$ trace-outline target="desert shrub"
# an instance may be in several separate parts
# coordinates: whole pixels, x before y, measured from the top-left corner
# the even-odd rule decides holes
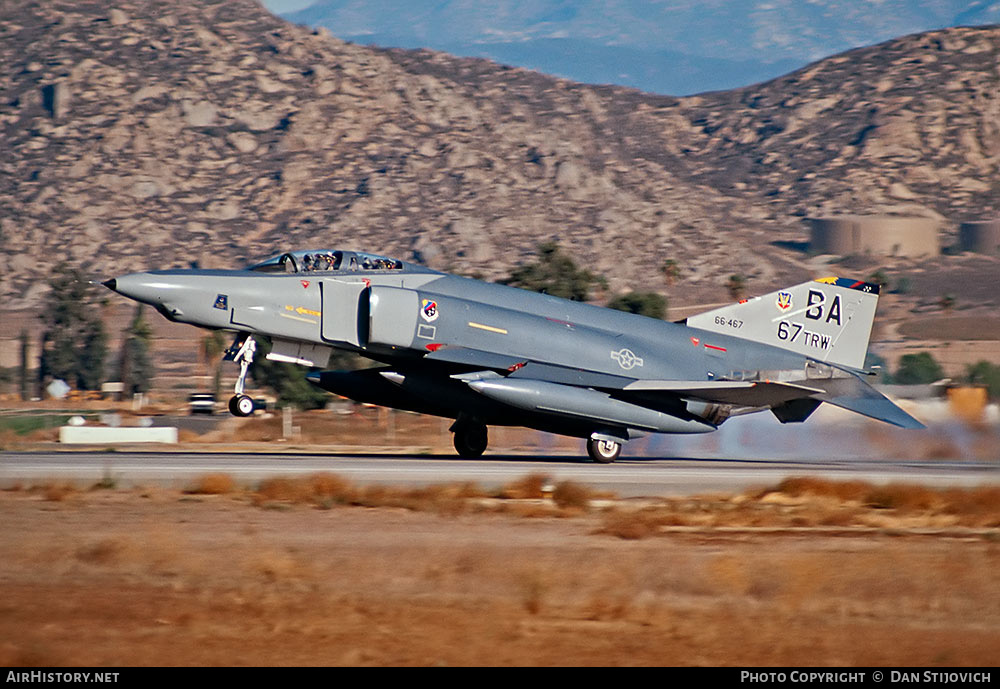
[[[588,509],[592,497],[592,493],[590,489],[578,483],[570,481],[563,481],[556,486],[553,491],[552,498],[555,504],[563,509],[571,508]]]
[[[657,292],[639,292],[633,291],[617,296],[607,303],[607,307],[613,309],[646,316],[662,320],[666,318],[667,308],[667,299]]]
[[[929,352],[919,352],[919,353],[903,355],[900,359],[899,366],[894,376],[895,382],[903,385],[928,384],[944,378],[944,372],[940,365]]]
[[[194,484],[184,491],[186,494],[218,495],[232,493],[236,488],[236,484],[231,475],[223,473],[205,474],[197,479]]]
[[[524,477],[503,487],[500,492],[500,497],[507,499],[540,499],[544,497],[546,489],[552,481],[548,475],[535,473]]]

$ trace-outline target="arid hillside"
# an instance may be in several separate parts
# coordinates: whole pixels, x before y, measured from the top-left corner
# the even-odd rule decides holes
[[[723,297],[726,277],[742,273],[761,286],[811,275],[806,255],[790,247],[806,235],[801,216],[813,213],[902,213],[945,217],[949,223],[996,215],[999,203],[998,28],[956,29],[917,35],[833,57],[765,85],[681,99],[647,95],[621,88],[586,86],[488,62],[423,51],[388,51],[355,45],[277,19],[251,0],[81,2],[10,0],[0,8],[0,297],[7,308],[37,308],[51,266],[70,259],[98,276],[152,267],[231,266],[293,246],[346,246],[389,254],[495,279],[531,257],[540,241],[556,238],[578,261],[607,275],[611,293],[637,287],[664,289],[662,262],[671,258],[680,266],[679,291]]]

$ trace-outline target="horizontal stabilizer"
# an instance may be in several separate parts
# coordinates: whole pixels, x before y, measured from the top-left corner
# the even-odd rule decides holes
[[[649,393],[660,392],[717,403],[753,407],[776,407],[799,399],[810,399],[825,402],[882,421],[907,429],[925,428],[923,424],[854,374],[844,377],[825,379],[813,379],[796,383],[789,382],[741,381],[658,381],[648,380],[636,381],[625,386],[624,392]]]
[[[641,380],[628,385],[623,389],[628,392],[665,392],[684,397],[689,397],[710,402],[754,407],[775,406],[791,400],[807,397],[826,392],[822,389],[793,383],[754,381],[659,381]]]
[[[847,378],[837,378],[827,381],[823,381],[824,393],[815,398],[833,405],[906,429],[922,429],[924,425],[878,391],[856,376],[852,375]]]

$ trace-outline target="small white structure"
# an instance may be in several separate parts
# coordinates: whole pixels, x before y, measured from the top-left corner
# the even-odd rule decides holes
[[[148,442],[157,443],[170,443],[174,444],[178,442],[178,429],[174,427],[118,427],[96,426],[60,426],[59,439],[61,443],[70,444],[144,443]]]

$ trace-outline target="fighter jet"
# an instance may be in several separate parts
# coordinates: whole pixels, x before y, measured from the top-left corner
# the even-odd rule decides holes
[[[589,457],[600,463],[614,462],[627,441],[652,433],[709,433],[733,416],[769,410],[781,423],[804,422],[823,402],[908,429],[923,425],[865,382],[864,363],[879,292],[878,285],[842,278],[820,279],[719,308],[673,323],[444,273],[391,258],[356,251],[316,250],[283,253],[240,270],[162,270],[130,274],[102,283],[118,293],[155,307],[169,320],[236,333],[227,355],[242,367],[229,406],[233,415],[248,416],[254,405],[243,389],[256,348],[254,337],[271,340],[267,358],[325,370],[333,350],[353,351],[382,365],[355,371],[318,370],[306,375],[311,382],[335,394],[361,402],[453,419],[454,446],[461,457],[478,457],[488,448],[488,426],[519,426],[586,439]]]

